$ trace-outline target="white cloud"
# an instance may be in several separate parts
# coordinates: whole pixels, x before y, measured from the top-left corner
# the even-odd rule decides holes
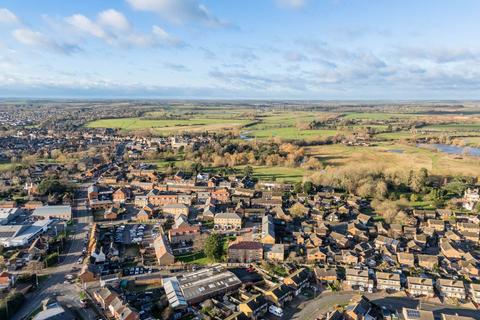
[[[131,29],[131,25],[127,18],[120,12],[116,10],[112,9],[108,9],[108,10],[103,11],[98,14],[98,23],[102,25],[123,31],[126,31]]]
[[[276,0],[277,4],[283,7],[294,8],[300,8],[306,5],[307,0]]]
[[[103,29],[103,28],[85,16],[80,14],[76,14],[65,19],[70,25],[71,25],[75,28],[80,31],[91,35],[98,38],[104,39],[108,38],[107,34]]]
[[[228,26],[228,22],[222,21],[211,13],[207,7],[196,0],[126,0],[135,10],[155,12],[162,17],[174,23],[180,24],[190,22],[198,23],[213,27]]]
[[[27,46],[37,47],[44,48],[60,53],[67,54],[74,52],[79,51],[78,46],[69,44],[60,44],[51,39],[42,33],[32,30],[28,28],[17,28],[12,33],[13,37],[20,43]]]
[[[0,23],[8,24],[12,24],[19,23],[19,19],[18,18],[14,13],[9,10],[5,8],[0,8]]]
[[[113,9],[109,9],[99,13],[97,19],[94,21],[84,15],[78,14],[65,18],[66,22],[79,32],[85,34],[101,39],[110,45],[128,46],[149,47],[164,45],[180,47],[185,45],[182,41],[172,36],[163,29],[157,26],[153,26],[150,34],[141,33],[134,30],[133,26],[123,14]]]

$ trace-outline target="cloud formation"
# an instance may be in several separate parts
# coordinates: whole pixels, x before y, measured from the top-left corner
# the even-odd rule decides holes
[[[25,27],[16,29],[12,32],[12,36],[20,43],[24,45],[29,46],[40,48],[45,48],[53,51],[59,53],[65,54],[69,54],[80,50],[77,46],[69,44],[60,44],[54,41],[42,33]]]
[[[0,24],[15,24],[20,22],[20,20],[18,18],[14,13],[9,10],[5,8],[0,8]]]
[[[153,26],[150,34],[146,34],[135,31],[130,21],[119,11],[113,9],[109,9],[99,13],[95,21],[81,14],[75,14],[65,18],[65,21],[79,33],[95,37],[104,41],[109,45],[132,46],[148,47],[164,45],[178,47],[185,46],[185,43],[171,35],[159,26]]]
[[[192,23],[197,23],[212,27],[221,27],[228,26],[229,23],[221,20],[211,13],[209,9],[205,5],[201,4],[196,0],[126,0],[135,10],[153,12],[165,19],[173,23],[179,24]]]

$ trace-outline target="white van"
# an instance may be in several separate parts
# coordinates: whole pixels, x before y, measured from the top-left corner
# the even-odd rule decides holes
[[[278,307],[274,305],[270,305],[272,306],[269,306],[269,312],[274,315],[278,317],[282,317],[284,313],[282,308]]]

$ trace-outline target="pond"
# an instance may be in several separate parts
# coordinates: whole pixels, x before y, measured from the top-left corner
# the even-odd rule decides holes
[[[419,147],[434,149],[448,154],[459,155],[464,155],[479,156],[480,158],[480,148],[466,147],[457,146],[453,145],[439,144],[418,144]]]

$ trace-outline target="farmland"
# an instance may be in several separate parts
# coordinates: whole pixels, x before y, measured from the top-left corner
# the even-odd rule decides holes
[[[126,131],[130,131],[146,129],[151,129],[160,134],[166,134],[174,132],[189,131],[214,131],[238,128],[245,125],[249,122],[248,120],[236,119],[230,120],[222,118],[203,118],[163,120],[140,118],[119,118],[117,119],[103,119],[90,122],[87,126],[91,128],[117,128]]]

